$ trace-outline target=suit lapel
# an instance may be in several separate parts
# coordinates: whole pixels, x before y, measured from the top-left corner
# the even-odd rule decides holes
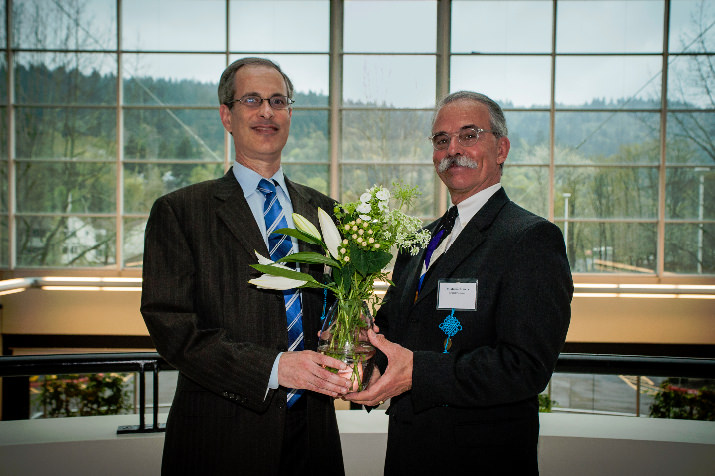
[[[500,188],[475,215],[464,228],[449,249],[433,265],[426,276],[416,304],[427,295],[436,289],[439,279],[449,278],[464,261],[475,253],[477,249],[486,238],[484,232],[496,218],[503,206],[507,204],[509,200],[504,189]],[[418,280],[421,270],[422,260],[416,273]]]
[[[304,194],[302,190],[296,187],[295,184],[286,177],[285,179],[294,213],[300,214],[313,224],[319,229],[318,213],[317,211],[318,205],[313,203],[310,197]],[[317,251],[313,247],[312,249],[304,242],[299,240],[298,242],[300,251]],[[325,211],[330,212],[330,210]]]
[[[248,204],[245,199],[243,190],[230,169],[225,176],[218,180],[214,197],[223,202],[217,209],[217,214],[241,245],[252,255],[257,251],[267,257],[268,251],[257,224]]]
[[[405,270],[403,271],[405,278],[405,291],[402,295],[410,301],[406,303],[403,302],[403,306],[411,306],[416,303],[414,297],[417,292],[419,281],[426,252],[426,248],[423,248],[418,254],[411,258],[405,266]],[[431,236],[434,232],[435,228],[439,225],[440,219],[438,219],[425,228],[430,231]]]

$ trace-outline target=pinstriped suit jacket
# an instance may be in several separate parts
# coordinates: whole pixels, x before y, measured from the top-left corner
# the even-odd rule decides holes
[[[274,474],[280,459],[286,404],[286,391],[282,388],[266,392],[272,366],[278,352],[288,350],[284,302],[280,292],[254,288],[247,280],[260,274],[248,265],[257,262],[254,250],[268,257],[268,251],[239,184],[230,170],[224,177],[186,187],[159,198],[154,204],[146,227],[141,311],[157,351],[179,371],[178,385],[168,420],[162,474]],[[335,458],[326,467],[336,468],[336,474],[343,474],[342,456],[333,400],[327,396],[306,392],[311,454],[311,461]],[[334,200],[310,188],[285,180],[294,210],[317,224],[317,206],[331,213]],[[322,290],[303,290],[305,349],[316,349],[323,299]],[[301,265],[301,269],[322,280],[322,267]],[[301,242],[301,250],[309,249]]]

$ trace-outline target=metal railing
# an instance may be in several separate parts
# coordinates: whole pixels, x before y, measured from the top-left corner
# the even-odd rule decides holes
[[[123,425],[118,428],[118,434],[131,433],[161,432],[165,430],[164,425],[158,423],[159,375],[160,370],[175,370],[157,352],[147,352],[145,353],[103,353],[9,356],[0,356],[0,377],[14,377],[57,374],[59,375],[108,372],[136,372],[139,376],[139,425]],[[146,372],[152,372],[153,376],[152,403],[153,401],[152,424],[147,424],[145,420],[146,406]]]
[[[158,423],[159,405],[159,373],[163,370],[176,370],[157,353],[147,352],[145,353],[112,353],[0,356],[0,377],[22,377],[38,375],[95,373],[106,372],[137,372],[139,376],[139,425],[125,425],[118,428],[118,433],[141,433],[166,431],[164,425]],[[656,377],[682,377],[715,379],[715,359],[702,358],[599,354],[562,353],[559,357],[556,368],[557,373],[595,374],[614,375],[648,375]],[[146,404],[146,372],[152,372],[153,377],[152,399],[153,403],[152,424],[147,424],[145,420]]]

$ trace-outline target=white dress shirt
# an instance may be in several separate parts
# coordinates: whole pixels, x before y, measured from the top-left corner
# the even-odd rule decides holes
[[[265,222],[264,217],[264,209],[265,197],[262,192],[256,190],[260,181],[263,177],[261,175],[237,162],[233,164],[233,172],[244,193],[244,197],[248,203],[256,223],[258,226],[267,248],[269,248]],[[293,210],[291,201],[287,191],[284,175],[281,168],[269,179],[277,182],[276,191],[277,197],[284,212],[288,228],[294,228],[292,216]],[[282,352],[277,355],[274,361],[266,392],[266,397],[269,389],[277,389],[279,385],[277,373],[279,360],[282,354]],[[298,247],[297,240],[291,236],[293,252],[298,252]]]

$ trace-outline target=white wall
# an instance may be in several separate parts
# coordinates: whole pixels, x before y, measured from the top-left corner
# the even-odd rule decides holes
[[[704,422],[593,415],[563,414],[541,414],[540,467],[542,476],[641,476],[672,476],[676,475],[711,476],[715,473],[715,422]],[[0,476],[70,476],[115,476],[159,475],[163,434],[116,435],[117,426],[138,423],[137,416],[111,416],[0,422]],[[364,476],[381,475],[386,441],[387,418],[381,410],[371,412],[340,410],[338,416],[347,476]]]

